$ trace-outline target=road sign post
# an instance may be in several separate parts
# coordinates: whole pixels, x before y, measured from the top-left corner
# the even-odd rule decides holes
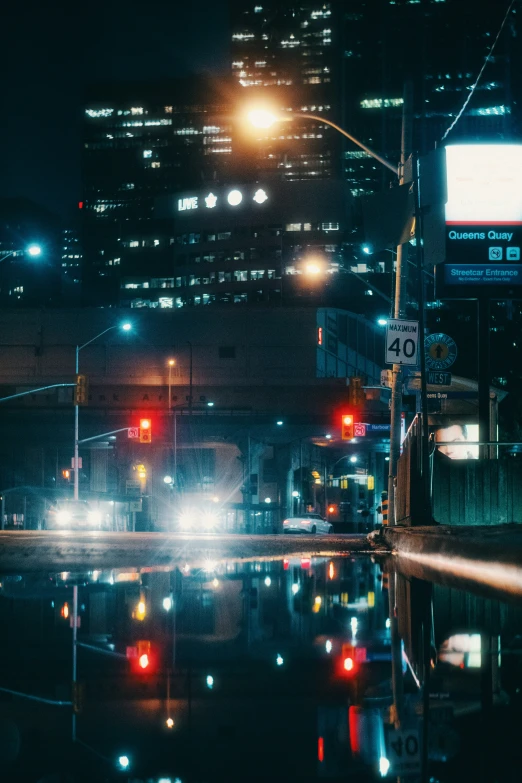
[[[419,321],[410,321],[395,319],[391,319],[387,322],[386,331],[385,358],[385,364],[394,364],[416,366],[418,362]]]

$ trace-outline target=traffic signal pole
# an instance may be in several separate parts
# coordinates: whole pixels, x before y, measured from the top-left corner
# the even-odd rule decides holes
[[[73,466],[74,472],[74,499],[76,502],[79,498],[79,471],[78,467],[79,457],[79,446],[78,442],[79,438],[79,409],[78,400],[75,398],[74,435],[74,462]],[[77,345],[75,352],[75,375],[78,376],[79,370],[79,354],[80,346]]]

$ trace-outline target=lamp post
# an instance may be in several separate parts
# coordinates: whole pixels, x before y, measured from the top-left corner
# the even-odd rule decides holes
[[[189,348],[190,353],[189,362],[189,415],[192,416],[193,396],[193,349],[191,341],[186,341]]]
[[[168,362],[169,371],[168,380],[168,403],[169,415],[170,415],[172,404],[172,394],[171,390],[172,386],[172,369],[175,364],[175,359],[169,359]]]
[[[74,441],[74,458],[73,462],[74,476],[74,494],[73,496],[75,501],[79,501],[79,457],[78,453],[79,449],[79,405],[75,398]],[[75,351],[75,375],[78,376],[79,370],[79,354],[82,349],[110,331],[120,328],[124,331],[129,331],[133,328],[129,322],[122,323],[111,326],[99,333],[88,341],[81,345],[77,345]]]

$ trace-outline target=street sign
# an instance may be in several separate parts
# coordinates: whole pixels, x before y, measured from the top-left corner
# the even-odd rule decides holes
[[[71,467],[74,471],[75,467],[75,459],[73,456],[71,459]],[[78,466],[81,470],[82,466],[82,457],[78,457]]]
[[[454,364],[458,353],[456,344],[452,338],[445,334],[441,333],[435,333],[425,338],[424,344],[426,363],[428,369],[441,371],[445,370]]]
[[[451,386],[452,376],[450,372],[427,371],[427,383],[431,385],[438,385]]]
[[[421,762],[419,733],[418,729],[389,731],[387,738],[387,757],[390,763],[390,773],[394,776],[398,776],[421,773]]]
[[[355,423],[354,426],[354,437],[365,437],[366,435],[366,425],[363,423]]]
[[[131,439],[138,439],[139,437],[139,427],[129,427],[128,430],[128,438]]]
[[[418,363],[418,346],[419,326],[418,321],[411,321],[392,319],[387,322],[386,331],[386,344],[385,363],[416,366]]]
[[[133,496],[139,496],[141,493],[141,482],[138,480],[126,480],[126,494]]]
[[[137,500],[133,500],[129,501],[128,506],[129,513],[130,512],[141,512],[142,510],[142,501],[141,497]]]

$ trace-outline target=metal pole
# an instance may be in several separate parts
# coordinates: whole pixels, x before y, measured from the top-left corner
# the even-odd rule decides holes
[[[175,409],[173,412],[174,417],[173,436],[173,447],[174,469],[174,487],[177,499],[178,484],[177,481],[177,412]]]
[[[192,343],[189,341],[187,341],[190,350],[189,379],[189,415],[192,416],[193,394],[192,396],[193,390],[193,354]]]
[[[78,614],[78,585],[73,585],[73,632],[72,643],[73,647],[72,652],[72,686],[73,692],[72,733],[72,742],[76,741],[76,720],[77,682],[77,636]]]
[[[168,390],[168,403],[169,415],[171,411],[172,393],[171,395],[172,373],[172,365],[169,361],[169,369]]]
[[[79,446],[78,448],[79,432],[79,406],[77,400],[75,400],[74,440],[74,460],[73,464],[74,474],[74,500],[78,502],[79,496],[79,485],[78,454]],[[78,375],[79,371],[79,347],[77,344],[75,354],[75,374]]]
[[[401,442],[402,384],[402,366],[394,363],[392,370],[391,411],[390,424],[390,454],[388,484],[388,517],[390,526],[395,524],[395,486]],[[407,82],[404,87],[404,96],[401,145],[401,162],[399,172],[399,183],[404,185],[404,166],[411,149],[412,137],[412,87],[411,82]],[[406,301],[407,246],[399,245],[397,249],[395,287],[394,318],[399,319],[404,318]]]
[[[479,441],[486,442],[490,439],[490,394],[489,390],[490,380],[489,376],[490,356],[489,311],[489,300],[483,297],[477,300],[478,314],[478,385]],[[490,449],[486,446],[480,446],[480,459],[488,459],[490,455]]]
[[[421,465],[422,487],[422,509],[424,516],[423,524],[430,524],[432,520],[431,499],[431,490],[429,454],[428,408],[426,362],[424,349],[425,327],[425,279],[422,223],[423,219],[420,202],[419,160],[416,156],[414,176],[415,214],[416,253],[418,283],[419,331],[421,398],[420,410],[421,414]]]

